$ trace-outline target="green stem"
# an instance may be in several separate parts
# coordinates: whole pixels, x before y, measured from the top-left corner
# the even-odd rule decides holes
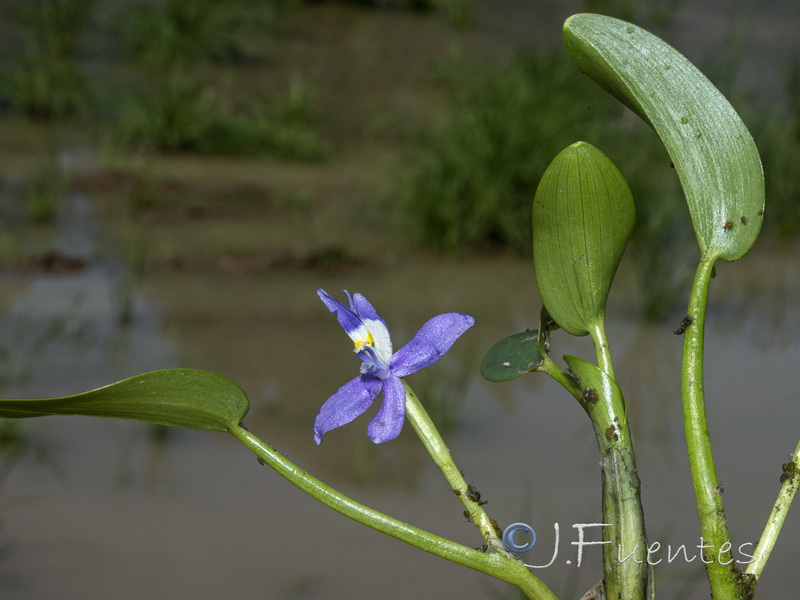
[[[614,371],[611,358],[610,351],[604,328],[604,324],[602,320],[591,326],[590,333],[594,343],[598,366],[608,374],[611,379],[615,379]]]
[[[690,323],[685,328],[682,365],[682,383],[683,417],[688,454],[703,542],[708,548],[702,556],[714,600],[730,600],[750,597],[745,589],[748,585],[746,579],[736,566],[730,551],[729,534],[708,429],[705,406],[703,372],[704,331],[709,285],[713,267],[717,257],[704,255],[700,260],[690,295],[687,319]]]
[[[453,491],[461,501],[470,519],[475,525],[489,548],[493,551],[508,554],[500,538],[501,534],[495,530],[495,525],[488,516],[481,503],[481,496],[473,486],[468,486],[460,470],[456,467],[448,448],[424,407],[407,382],[403,380],[406,392],[406,416],[434,462],[441,471]]]
[[[766,526],[754,553],[754,560],[748,565],[746,573],[754,578],[757,583],[761,575],[777,540],[779,534],[797,491],[800,478],[800,472],[797,471],[800,464],[800,444],[799,442],[789,462],[784,465],[783,475],[781,476],[782,486]]]
[[[602,522],[609,525],[603,528],[603,561],[604,574],[603,585],[605,598],[622,598],[626,600],[644,600],[648,583],[647,544],[644,516],[640,494],[640,481],[637,473],[632,439],[629,428],[623,394],[608,371],[613,372],[607,341],[600,325],[600,342],[595,341],[600,367],[574,357],[566,358],[574,374],[569,374],[545,357],[540,368],[559,382],[576,398],[591,420],[601,458],[602,496]]]
[[[521,563],[500,553],[484,553],[446,539],[383,514],[353,500],[330,487],[303,470],[241,426],[229,431],[264,463],[268,465],[300,489],[341,514],[356,521],[432,554],[489,575],[518,587],[532,600],[557,600],[555,595]]]
[[[594,343],[598,365],[608,378],[608,384],[599,388],[600,399],[596,403],[582,402],[592,421],[601,458],[602,496],[602,513],[603,523],[611,524],[603,530],[603,541],[611,542],[603,547],[604,587],[606,598],[623,598],[627,600],[645,600],[649,573],[647,561],[647,538],[632,436],[630,432],[624,397],[615,380],[610,351],[602,320],[589,331]]]

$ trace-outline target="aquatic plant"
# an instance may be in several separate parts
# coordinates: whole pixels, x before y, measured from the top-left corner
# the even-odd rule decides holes
[[[85,78],[78,65],[71,61],[55,58],[45,54],[37,54],[25,58],[9,72],[0,86],[0,92],[12,107],[32,119],[45,121],[60,120],[80,113],[86,105],[88,90]]]
[[[176,68],[159,79],[152,94],[128,99],[123,106],[118,126],[121,138],[128,146],[137,146],[170,152],[195,150],[214,119],[212,111],[210,94],[206,92],[181,70]]]
[[[271,101],[262,100],[251,109],[243,108],[233,113],[221,107],[222,102],[217,92],[196,82],[180,69],[175,68],[159,79],[152,93],[129,99],[124,103],[118,124],[119,135],[125,145],[170,153],[183,152],[224,155],[272,156],[289,160],[317,160],[327,152],[328,146],[321,136],[312,112],[314,94],[304,85],[291,83],[287,92]]]
[[[800,482],[800,442],[781,467],[780,488],[760,541],[751,555],[732,545],[708,427],[704,374],[704,341],[709,290],[717,261],[737,262],[749,252],[759,236],[764,215],[765,191],[761,162],[753,138],[728,101],[698,69],[666,42],[632,23],[596,14],[577,14],[565,21],[563,33],[567,51],[581,70],[650,126],[663,144],[682,187],[699,255],[685,315],[673,333],[684,337],[680,372],[684,430],[701,540],[698,549],[713,600],[752,600]],[[533,259],[536,284],[542,301],[538,327],[502,339],[489,349],[480,365],[483,377],[499,383],[530,374],[549,376],[574,398],[591,423],[599,458],[601,521],[578,525],[578,567],[585,546],[602,545],[602,578],[583,598],[641,600],[656,597],[653,556],[661,545],[648,539],[631,424],[635,402],[625,398],[617,378],[605,325],[607,299],[619,264],[636,224],[634,195],[622,172],[600,149],[585,141],[573,141],[558,152],[541,175],[531,209]],[[0,418],[20,418],[53,415],[81,415],[120,418],[155,424],[229,433],[284,478],[317,500],[345,516],[420,549],[516,586],[527,599],[554,600],[556,596],[535,569],[549,565],[526,565],[519,557],[535,543],[535,530],[522,522],[502,528],[487,514],[485,498],[475,485],[467,482],[420,398],[404,377],[436,361],[474,324],[470,316],[449,312],[426,323],[408,345],[393,353],[387,325],[367,300],[357,293],[346,306],[320,290],[319,295],[347,333],[362,364],[360,373],[324,403],[308,435],[320,436],[357,418],[382,390],[385,402],[369,427],[374,442],[393,441],[406,418],[479,535],[479,548],[471,548],[389,516],[357,502],[315,478],[243,426],[250,404],[243,390],[228,379],[203,371],[176,369],[149,372],[91,391],[62,398],[0,399]],[[553,358],[559,335],[588,336],[594,348],[594,361],[566,354],[561,365]],[[301,361],[308,374],[318,372],[303,352],[314,339],[299,339],[286,350],[286,360]],[[597,528],[602,541],[586,541],[584,529]],[[669,252],[661,237],[648,241]],[[497,304],[504,304],[503,291],[496,291]]]
[[[0,88],[0,94],[6,97],[11,106],[34,120],[58,120],[78,114],[86,105],[89,89],[79,63],[77,53],[85,37],[96,0],[32,0],[31,2],[11,5],[5,10],[19,25],[25,37],[26,54],[18,63],[10,68]]]
[[[189,2],[178,0],[167,0],[166,2],[137,4],[130,7],[125,19],[126,25],[123,37],[131,53],[139,60],[148,65],[163,68],[171,68],[178,64],[195,63],[199,61],[221,61],[239,58],[243,53],[239,33],[239,23],[227,9],[226,3],[204,0]]]
[[[471,316],[455,313],[442,314],[425,323],[409,343],[393,354],[391,338],[386,324],[363,295],[355,294],[352,298],[346,291],[350,306],[346,306],[320,289],[318,293],[326,307],[337,315],[337,319],[355,345],[354,351],[362,361],[361,374],[340,388],[321,408],[314,425],[315,441],[319,444],[324,434],[333,429],[345,425],[367,410],[379,393],[383,392],[384,400],[381,409],[369,425],[368,436],[377,444],[395,439],[399,434],[405,417],[405,393],[401,379],[435,363],[475,321]]]
[[[461,27],[471,24],[474,18],[477,0],[343,0],[348,3],[367,8],[400,8],[411,11],[420,12],[441,12],[454,27]],[[305,4],[320,4],[326,0],[305,0]]]
[[[59,166],[54,157],[46,161],[35,170],[25,183],[24,196],[29,219],[36,224],[44,224],[52,222],[60,205],[69,192],[70,181],[66,173]]]
[[[446,67],[443,72],[453,96],[453,114],[425,143],[409,163],[407,174],[396,179],[397,194],[403,207],[405,225],[421,242],[443,249],[490,244],[509,247],[521,253],[528,252],[530,241],[530,191],[541,176],[554,152],[582,134],[585,140],[596,137],[597,122],[603,124],[615,108],[597,90],[587,86],[563,54],[537,52],[528,54],[519,54],[482,77],[474,77],[468,66],[460,63]]]

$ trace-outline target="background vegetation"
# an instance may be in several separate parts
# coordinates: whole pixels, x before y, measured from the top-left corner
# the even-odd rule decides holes
[[[503,57],[467,56],[457,46],[424,67],[428,77],[427,106],[405,113],[395,107],[365,115],[358,113],[359,100],[330,97],[336,84],[298,66],[293,39],[304,12],[348,3],[319,0],[278,0],[268,3],[227,0],[115,2],[96,0],[14,0],[3,7],[13,29],[0,62],[0,103],[9,119],[19,114],[51,132],[77,128],[106,155],[106,167],[141,174],[140,165],[162,155],[224,156],[317,162],[371,143],[394,156],[384,174],[380,194],[398,232],[423,245],[445,251],[509,249],[524,256],[530,249],[530,201],[542,172],[557,151],[579,138],[602,148],[624,172],[638,201],[638,239],[659,239],[665,252],[647,254],[653,244],[641,244],[635,254],[644,293],[643,313],[653,319],[668,314],[672,306],[661,306],[666,290],[686,285],[688,274],[660,263],[691,249],[688,223],[677,183],[654,135],[578,73],[560,47],[533,43]],[[785,66],[779,93],[747,98],[740,104],[751,107],[755,135],[764,160],[770,201],[765,233],[778,240],[795,238],[800,230],[800,206],[793,158],[800,149],[800,69],[797,62]],[[353,0],[359,9],[416,19],[442,19],[464,33],[483,7],[474,0]],[[55,211],[69,181],[51,162],[34,170],[25,195],[31,220],[46,223]],[[613,0],[586,0],[585,9],[637,20],[667,35],[680,4],[669,6]],[[728,96],[736,97],[739,66],[746,54],[745,35],[733,25],[730,52],[703,68]],[[141,194],[142,184],[135,185],[134,203],[157,205]],[[310,199],[308,192],[297,188],[283,196]],[[348,249],[337,248],[336,255],[348,255]]]

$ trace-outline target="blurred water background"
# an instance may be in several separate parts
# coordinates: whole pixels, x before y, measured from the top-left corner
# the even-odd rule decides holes
[[[692,549],[700,542],[680,417],[680,339],[671,333],[682,317],[697,250],[676,177],[653,134],[586,80],[560,46],[560,23],[573,12],[591,10],[634,20],[661,35],[702,68],[739,109],[763,153],[768,193],[763,237],[743,262],[719,265],[712,284],[706,346],[709,419],[734,547],[758,540],[778,490],[782,464],[796,443],[800,412],[795,374],[800,363],[800,203],[796,159],[800,138],[799,6],[794,2],[684,0],[665,9],[660,2],[474,0],[329,2],[6,0],[0,16],[0,379],[5,397],[61,396],[162,367],[206,368],[238,382],[252,400],[246,426],[309,471],[364,504],[474,547],[481,541],[408,427],[397,441],[376,447],[365,437],[366,417],[314,444],[310,427],[319,405],[358,368],[345,337],[314,291],[360,290],[377,306],[399,347],[431,316],[453,310],[475,315],[476,325],[440,363],[410,380],[443,429],[455,459],[501,525],[523,520],[536,528],[540,541],[525,559],[541,566],[552,558],[554,522],[560,523],[561,551],[555,564],[537,573],[562,597],[578,597],[600,578],[599,550],[576,566],[572,524],[599,521],[600,478],[591,427],[578,406],[544,376],[491,385],[477,374],[482,355],[497,339],[537,325],[539,304],[529,255],[529,209],[539,175],[559,150],[580,138],[599,146],[616,162],[633,186],[640,221],[610,297],[608,333],[620,383],[630,406],[650,540]],[[167,597],[176,598],[515,598],[510,588],[350,522],[303,495],[225,436],[95,419],[49,418],[0,426],[0,593],[15,600]],[[792,512],[759,588],[761,597],[784,597],[797,587],[800,520]],[[656,572],[660,598],[707,598],[703,565],[664,557]],[[587,341],[560,334],[553,338],[553,354],[594,355]]]

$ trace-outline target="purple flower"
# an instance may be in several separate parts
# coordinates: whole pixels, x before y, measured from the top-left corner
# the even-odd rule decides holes
[[[337,316],[337,320],[354,343],[354,351],[361,360],[361,374],[344,385],[324,403],[314,422],[314,440],[319,444],[323,435],[333,429],[349,423],[368,409],[380,392],[384,390],[384,401],[379,411],[368,427],[368,435],[373,442],[380,443],[396,438],[401,431],[405,414],[406,395],[404,385],[400,379],[436,362],[474,322],[473,317],[457,313],[448,313],[437,316],[425,323],[410,342],[393,354],[389,328],[364,296],[357,293],[352,296],[345,290],[350,306],[345,305],[320,289],[318,294],[325,305]]]

